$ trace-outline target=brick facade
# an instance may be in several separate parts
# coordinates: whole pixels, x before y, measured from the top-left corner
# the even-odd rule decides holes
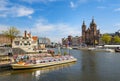
[[[6,44],[11,44],[11,42],[10,38],[5,35],[1,34],[0,35],[0,45],[6,45],[4,44],[8,45]]]

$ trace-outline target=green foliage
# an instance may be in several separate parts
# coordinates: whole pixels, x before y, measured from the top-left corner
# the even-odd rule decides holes
[[[9,27],[6,31],[2,31],[3,34],[7,36],[11,39],[11,45],[13,40],[20,32],[17,28],[12,26],[13,27]]]
[[[113,38],[114,43],[119,44],[120,42],[120,37],[118,36],[114,36],[114,40]]]
[[[65,51],[64,54],[65,55],[68,53]]]
[[[105,44],[109,44],[111,41],[112,37],[109,35],[108,34],[104,34],[101,38],[101,39]]]

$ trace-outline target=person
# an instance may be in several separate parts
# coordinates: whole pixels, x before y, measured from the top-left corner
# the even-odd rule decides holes
[[[13,56],[12,51],[12,49],[9,49],[8,52],[8,56]]]

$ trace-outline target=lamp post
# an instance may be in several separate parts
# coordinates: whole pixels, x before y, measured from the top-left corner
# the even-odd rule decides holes
[[[95,48],[95,39],[94,28],[93,31],[93,45]]]

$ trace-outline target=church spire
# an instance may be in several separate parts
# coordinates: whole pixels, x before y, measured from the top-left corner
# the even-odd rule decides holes
[[[92,18],[92,23],[96,23],[94,21],[94,15]]]
[[[83,25],[85,25],[85,21],[83,19]]]
[[[96,24],[94,20],[94,15],[92,18],[92,23],[91,21],[90,26],[95,25],[96,27]]]
[[[82,26],[85,26],[86,27],[84,19],[83,22]]]

